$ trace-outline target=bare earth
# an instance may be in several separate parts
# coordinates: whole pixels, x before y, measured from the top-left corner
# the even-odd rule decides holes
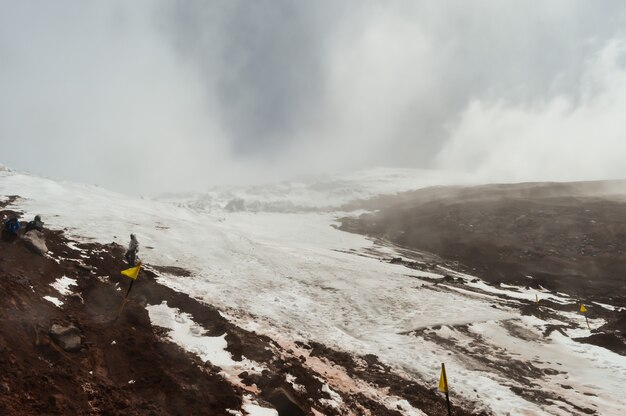
[[[596,301],[623,308],[603,316],[608,322],[601,330],[584,341],[603,346],[621,354],[626,354],[626,182],[622,181],[567,183],[532,183],[467,187],[435,187],[352,204],[349,208],[365,208],[376,212],[342,219],[340,229],[363,234],[407,248],[405,257],[390,260],[411,267],[433,266],[441,263],[479,277],[498,287],[502,283],[537,288],[541,287],[568,294],[584,303]],[[554,308],[562,307],[553,303]]]

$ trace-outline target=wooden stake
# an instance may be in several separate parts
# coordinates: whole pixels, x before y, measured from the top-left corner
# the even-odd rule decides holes
[[[123,301],[119,309],[116,317],[115,320],[117,320],[121,314],[127,302],[129,294],[132,288],[135,281],[136,280],[131,280],[131,282],[128,289]]]

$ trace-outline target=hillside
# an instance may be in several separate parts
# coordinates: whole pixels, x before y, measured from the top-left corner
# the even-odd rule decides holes
[[[443,400],[430,390],[395,375],[374,357],[347,357],[318,343],[300,344],[297,352],[283,347],[269,338],[233,324],[216,309],[158,283],[158,277],[163,274],[189,279],[189,272],[179,267],[145,267],[126,304],[123,300],[130,281],[118,272],[124,268],[122,247],[115,244],[80,243],[68,240],[61,231],[46,231],[46,240],[50,256],[40,257],[18,241],[1,241],[0,274],[0,295],[4,300],[0,313],[0,340],[2,383],[5,393],[0,400],[0,413],[15,415],[68,414],[183,415],[298,415],[313,414],[342,415],[344,406],[379,415],[401,415],[398,411],[375,401],[362,392],[340,395],[329,388],[324,378],[337,361],[356,383],[367,383],[370,390],[384,389],[387,397],[395,393],[405,395],[405,389],[410,388],[407,398],[432,414],[444,414]],[[72,348],[52,335],[54,325],[76,328],[79,345]],[[19,214],[16,210],[0,210],[0,218]],[[0,208],[10,202],[19,203],[19,196],[0,202]],[[464,414],[463,409],[455,407],[458,414]]]
[[[357,219],[349,217],[344,219],[340,228],[384,239],[400,246],[432,253],[466,266],[469,271],[490,282],[531,286],[536,288],[540,286],[586,300],[595,300],[626,307],[626,181],[608,181],[604,182],[556,183],[539,183],[447,188],[430,188],[401,195],[381,201],[367,201],[368,205],[376,203],[380,209],[375,213],[364,214]]]
[[[582,299],[570,292],[551,290],[548,286],[497,281],[476,266],[432,249],[428,252],[397,244],[382,232],[369,238],[337,229],[347,206],[314,212],[235,212],[191,206],[186,201],[157,201],[120,195],[97,187],[56,181],[4,170],[0,172],[0,199],[5,217],[11,210],[26,221],[39,213],[45,222],[50,251],[46,257],[36,258],[20,243],[2,243],[2,295],[8,300],[2,310],[3,381],[7,393],[0,401],[6,410],[23,414],[72,413],[282,415],[400,415],[445,414],[444,397],[437,390],[441,362],[446,364],[455,414],[620,415],[626,403],[620,394],[626,381],[626,359],[619,340],[624,311],[615,299],[587,302],[589,327],[578,310]],[[129,281],[118,273],[123,265],[123,250],[131,231],[138,236],[144,269],[120,318],[115,319]],[[53,324],[76,326],[82,345],[76,351],[64,351],[51,334]],[[363,202],[351,202],[355,208],[380,210],[411,197],[401,193]],[[355,225],[360,221],[353,218],[342,223]]]

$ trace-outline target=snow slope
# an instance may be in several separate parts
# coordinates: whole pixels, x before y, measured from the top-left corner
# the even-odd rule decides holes
[[[219,307],[227,317],[246,327],[271,336],[282,344],[292,346],[296,340],[314,340],[341,350],[362,354],[373,354],[405,376],[436,387],[441,361],[446,363],[452,397],[475,403],[476,408],[502,415],[576,414],[587,408],[603,415],[620,415],[626,408],[626,400],[621,393],[626,382],[626,358],[598,347],[577,343],[569,337],[590,334],[582,327],[564,336],[556,332],[544,339],[541,335],[548,323],[576,323],[577,316],[564,315],[561,321],[549,322],[521,316],[514,306],[517,289],[509,287],[490,292],[469,286],[465,289],[434,283],[442,275],[417,271],[380,261],[379,257],[396,255],[392,248],[380,246],[363,237],[333,229],[336,213],[235,213],[199,211],[171,201],[152,201],[120,195],[97,187],[54,181],[8,171],[0,171],[0,197],[19,194],[22,198],[13,204],[29,218],[40,213],[48,228],[63,229],[75,239],[127,245],[130,232],[137,234],[141,246],[140,257],[149,264],[184,267],[192,272],[192,277],[161,276],[162,283]],[[511,364],[542,370],[538,372],[511,374]],[[501,297],[508,294],[512,300]]]
[[[382,194],[387,195],[437,185],[469,184],[473,181],[465,175],[435,170],[388,168],[377,168],[348,174],[326,175],[313,176],[274,184],[242,187],[215,187],[204,193],[176,194],[164,195],[158,199],[197,210],[213,212],[226,208],[230,211],[273,212],[292,212],[330,210],[355,200],[370,198]]]

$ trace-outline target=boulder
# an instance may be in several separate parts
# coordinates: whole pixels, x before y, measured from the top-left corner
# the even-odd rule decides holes
[[[74,352],[80,350],[81,342],[80,331],[75,326],[71,325],[64,326],[57,324],[53,324],[49,332],[50,336],[56,344],[60,346],[64,351]]]
[[[24,236],[22,240],[27,248],[34,253],[44,256],[48,250],[46,245],[44,236],[42,232],[38,230],[29,230]]]

